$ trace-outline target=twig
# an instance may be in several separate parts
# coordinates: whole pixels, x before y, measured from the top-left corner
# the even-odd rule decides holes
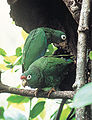
[[[74,108],[71,110],[70,114],[68,116],[66,120],[71,120],[71,118],[75,116],[75,114],[72,113],[74,112]],[[73,115],[72,114],[73,114]],[[72,115],[72,116],[71,115]]]
[[[63,1],[66,5],[68,9],[77,23],[79,23],[79,19],[80,13],[81,5],[77,4],[79,3],[75,1],[77,0],[63,0]]]
[[[10,5],[14,4],[19,0],[7,0],[8,4]]]
[[[68,119],[71,120],[74,118],[75,118],[75,114],[74,114]]]
[[[84,85],[85,81],[85,74],[86,76],[85,72],[86,58],[86,45],[88,34],[87,34],[89,30],[89,18],[90,8],[90,4],[91,0],[83,0],[82,2],[82,6],[81,11],[79,24],[78,31],[78,38],[77,53],[77,63],[76,76],[76,80],[74,85],[72,86],[78,89],[77,90]],[[85,108],[80,108],[76,110],[76,119],[79,120],[85,120],[84,115]]]
[[[1,70],[0,72],[0,84],[1,82]]]
[[[35,90],[21,89],[16,88],[5,85],[1,83],[0,84],[0,92],[3,93],[9,93],[16,94],[29,97],[38,97],[42,98],[40,97],[44,98],[48,98],[48,93],[49,92],[44,91],[38,92],[37,96],[35,96],[35,92],[37,92]],[[64,98],[68,99],[72,99],[74,95],[74,91],[55,91],[57,92],[52,92],[50,96],[49,97],[51,99],[60,99]]]
[[[67,100],[68,99],[62,99],[58,112],[55,120],[59,120],[60,118],[61,113],[62,114],[63,107]]]

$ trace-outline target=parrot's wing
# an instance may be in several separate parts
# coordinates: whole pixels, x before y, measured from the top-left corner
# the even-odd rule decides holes
[[[31,64],[36,60],[44,55],[46,51],[47,47],[47,42],[45,34],[46,33],[42,30],[44,29],[39,28],[37,29],[32,31],[28,37],[24,45],[23,54],[23,59],[24,69],[27,70],[30,64]]]
[[[50,73],[50,75],[55,76],[56,75],[57,76],[61,74],[66,71],[67,71],[68,67],[68,64],[70,66],[73,62],[73,60],[71,59],[67,59],[67,60],[63,58],[47,57],[43,57],[43,58],[38,59],[40,60],[38,61],[37,59],[38,63],[39,62],[39,67],[40,66],[42,66],[43,70],[45,74],[49,74],[47,75],[48,77]],[[44,63],[40,65],[40,63],[39,61],[41,60],[41,59],[44,61],[41,63]]]

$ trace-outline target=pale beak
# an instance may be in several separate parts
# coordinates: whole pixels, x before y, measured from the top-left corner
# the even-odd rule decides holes
[[[23,87],[27,86],[27,77],[25,76],[21,76],[20,78],[22,81],[22,85]]]
[[[23,87],[27,86],[27,82],[24,78],[22,81],[22,85]]]

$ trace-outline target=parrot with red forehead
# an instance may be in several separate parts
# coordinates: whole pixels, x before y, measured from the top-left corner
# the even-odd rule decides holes
[[[22,82],[24,87],[25,86],[30,86],[32,88],[39,88],[37,89],[43,88],[47,88],[52,87],[56,89],[58,89],[60,85],[64,79],[65,76],[69,74],[68,73],[70,70],[69,71],[70,67],[68,66],[71,66],[73,62],[73,60],[69,59],[62,58],[52,57],[44,57],[46,56],[42,57],[37,60],[30,65],[27,71],[24,72],[21,76]]]

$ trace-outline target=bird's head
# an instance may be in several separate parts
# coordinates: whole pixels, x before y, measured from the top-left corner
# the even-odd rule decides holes
[[[52,37],[53,43],[60,43],[65,41],[66,39],[66,34],[63,32],[58,30],[54,30],[53,35],[52,33]]]
[[[33,67],[31,68],[30,68],[25,72],[21,75],[22,84],[25,88],[25,86],[30,86],[32,88],[40,88],[41,87],[43,83],[43,78],[42,80],[43,75],[42,74],[38,68]]]

